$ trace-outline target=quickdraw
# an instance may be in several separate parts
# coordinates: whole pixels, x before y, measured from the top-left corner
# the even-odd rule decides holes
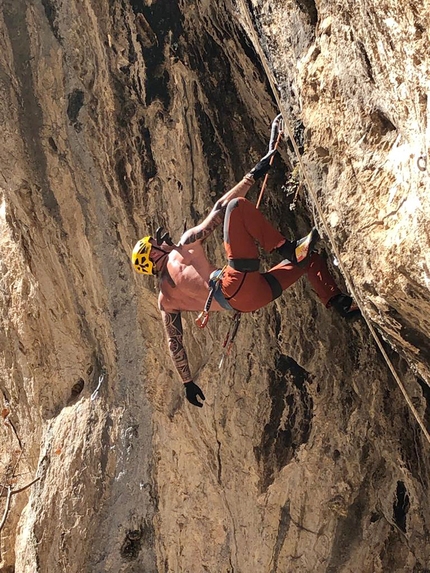
[[[218,269],[212,272],[209,279],[209,288],[210,286],[209,294],[204,307],[204,310],[200,313],[195,321],[199,328],[203,328],[207,325],[209,318],[209,313],[210,309],[215,293],[218,283],[222,278],[225,267],[225,265],[222,269]]]
[[[282,114],[278,114],[275,118],[272,123],[271,134],[269,142],[269,147],[267,155],[272,153],[277,150],[280,140],[283,134],[283,123]],[[256,205],[257,210],[260,206],[261,202],[267,183],[268,177],[268,173],[266,173],[262,185],[258,199]],[[273,154],[270,160],[270,166],[273,163],[275,154]]]
[[[223,343],[223,354],[220,361],[219,366],[219,370],[222,367],[225,359],[225,357],[229,355],[235,339],[238,329],[240,325],[241,315],[241,311],[236,311],[231,320],[230,325]]]

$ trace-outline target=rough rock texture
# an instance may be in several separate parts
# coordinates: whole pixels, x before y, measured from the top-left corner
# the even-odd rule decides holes
[[[132,275],[128,255],[135,240],[163,223],[177,239],[184,224],[198,221],[222,192],[240,178],[265,150],[271,121],[280,107],[299,144],[304,172],[286,139],[261,208],[289,238],[307,231],[315,217],[329,261],[338,256],[345,277],[333,266],[337,278],[352,285],[367,315],[384,336],[386,349],[421,417],[429,428],[430,328],[428,61],[429,10],[411,0],[273,1],[82,0],[3,0],[0,21],[0,113],[3,136],[0,147],[1,354],[0,387],[3,399],[0,450],[1,571],[8,573],[118,573],[373,572],[425,573],[430,564],[429,446],[363,322],[346,323],[320,304],[304,279],[264,310],[243,317],[235,348],[219,372],[221,344],[229,323],[228,316],[213,316],[206,331],[197,333],[191,315],[187,320],[187,342],[193,370],[208,399],[202,411],[188,405],[168,358],[156,304],[156,282]],[[210,256],[223,262],[221,232],[207,241]],[[289,211],[295,179],[307,177],[295,212]],[[6,497],[37,479],[34,485]]]

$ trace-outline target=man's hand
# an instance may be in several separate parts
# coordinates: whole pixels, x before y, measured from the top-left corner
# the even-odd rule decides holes
[[[255,182],[256,181],[265,175],[269,170],[273,161],[271,160],[277,151],[273,150],[265,155],[255,166],[249,173],[253,178]]]
[[[198,407],[203,407],[203,404],[196,399],[199,397],[203,400],[205,400],[205,396],[199,386],[194,383],[192,380],[184,384],[185,388],[186,397],[189,402],[194,405]]]

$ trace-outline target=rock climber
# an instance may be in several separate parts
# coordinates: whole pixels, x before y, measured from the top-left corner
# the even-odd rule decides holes
[[[201,311],[207,302],[209,289],[213,287],[213,299],[209,311],[235,310],[242,312],[251,312],[263,307],[278,297],[302,276],[306,275],[317,295],[326,307],[332,307],[344,317],[356,314],[358,310],[351,297],[342,293],[331,275],[323,258],[313,250],[318,236],[315,228],[303,239],[291,242],[275,229],[258,209],[245,198],[251,186],[268,172],[274,151],[264,156],[244,178],[216,202],[212,210],[202,223],[184,232],[178,245],[174,245],[169,235],[158,230],[155,238],[148,236],[137,242],[132,253],[132,265],[138,273],[157,276],[159,280],[159,294],[158,303],[166,333],[170,355],[185,388],[185,395],[188,401],[195,406],[202,407],[205,397],[201,389],[193,380],[183,342],[181,311]],[[207,261],[202,242],[224,221],[224,245],[228,263],[222,271]],[[256,242],[268,253],[275,251],[284,259],[267,272],[260,272],[259,254]],[[218,278],[217,283],[210,279],[214,276]]]

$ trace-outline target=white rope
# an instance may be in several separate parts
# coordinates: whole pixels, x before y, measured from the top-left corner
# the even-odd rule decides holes
[[[340,252],[335,243],[333,235],[327,223],[312,183],[308,175],[303,162],[292,130],[288,120],[286,111],[279,97],[276,84],[274,82],[272,71],[269,66],[267,58],[262,49],[250,15],[249,9],[244,0],[240,0],[250,33],[254,36],[254,46],[259,53],[260,59],[264,67],[278,105],[283,117],[284,129],[287,133],[292,145],[304,179],[328,238],[332,246],[332,248],[351,294],[355,300],[368,327],[382,355],[385,360],[413,415],[430,445],[430,435],[420,415],[411,400],[402,381],[397,373],[395,368],[387,354],[375,329],[366,314],[363,303],[354,286],[340,255]]]

